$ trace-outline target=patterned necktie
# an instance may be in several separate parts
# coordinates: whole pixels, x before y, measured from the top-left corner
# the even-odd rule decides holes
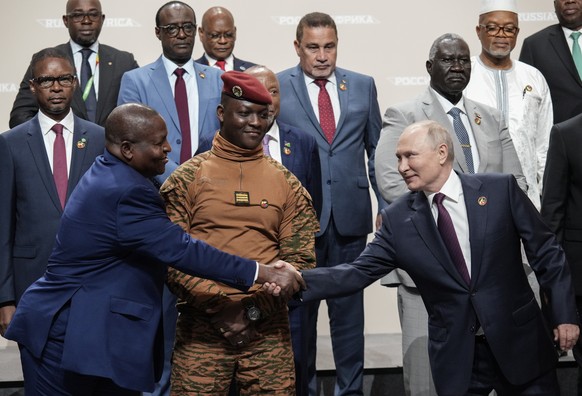
[[[94,85],[94,79],[90,64],[89,59],[93,52],[90,48],[84,48],[81,50],[82,54],[81,77],[81,83],[82,95],[87,112],[88,118],[90,121],[95,122],[96,116],[96,109],[97,105],[96,100],[96,95]]]
[[[192,157],[191,148],[191,133],[186,85],[183,76],[186,71],[182,68],[177,68],[174,73],[177,77],[175,84],[175,102],[179,120],[182,139],[180,155],[180,163],[183,163]]]
[[[215,64],[215,66],[218,66],[221,70],[225,71],[225,69],[226,61],[224,60],[217,60]]]
[[[434,197],[433,202],[437,205],[438,214],[437,227],[444,243],[455,266],[462,277],[468,286],[470,283],[470,277],[464,257],[450,215],[444,206],[443,202],[445,195],[441,193],[437,193]]]
[[[448,112],[453,118],[453,124],[455,132],[461,144],[466,161],[469,173],[475,173],[473,159],[469,137],[467,131],[464,126],[460,117],[461,109],[454,107]]]
[[[272,138],[268,135],[265,135],[262,141],[263,151],[265,156],[271,157],[269,147],[269,142],[271,139]]]
[[[578,40],[579,37],[582,33],[580,32],[575,32],[571,33],[570,38],[572,38],[573,42],[572,51],[572,56],[577,69],[579,75],[582,80],[582,53]]]
[[[330,96],[325,87],[328,81],[327,79],[317,79],[313,81],[320,89],[318,97],[318,101],[319,117],[320,125],[326,137],[327,141],[331,144],[333,140],[336,129],[335,120],[333,109],[331,102]]]
[[[63,125],[59,124],[55,124],[51,129],[56,134],[53,149],[53,175],[58,194],[62,208],[64,208],[67,194],[68,177],[65,142],[63,136]]]

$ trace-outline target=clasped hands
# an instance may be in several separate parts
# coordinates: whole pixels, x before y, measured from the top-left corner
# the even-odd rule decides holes
[[[281,260],[267,265],[259,264],[259,272],[256,283],[263,284],[263,290],[275,296],[280,296],[285,299],[288,300],[296,293],[301,290],[305,290],[306,285],[301,275],[292,265]]]
[[[206,310],[206,313],[211,315],[210,321],[213,327],[223,336],[228,340],[231,345],[238,347],[244,347],[250,342],[260,337],[260,333],[256,329],[246,317],[244,307],[240,301],[233,301],[224,305]]]

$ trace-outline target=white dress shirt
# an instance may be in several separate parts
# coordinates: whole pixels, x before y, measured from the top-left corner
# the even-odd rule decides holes
[[[67,174],[70,175],[70,168],[73,144],[74,119],[72,110],[71,109],[65,118],[58,122],[54,121],[39,110],[38,118],[42,134],[47,155],[51,169],[51,173],[53,170],[53,151],[56,134],[51,128],[57,123],[63,125],[63,137],[65,142],[67,169]]]
[[[333,73],[327,78],[328,82],[325,87],[330,97],[331,102],[333,110],[336,127],[337,127],[341,112],[340,108],[339,97],[337,89],[337,82],[336,77],[334,73]],[[318,98],[320,90],[319,86],[315,83],[315,79],[312,78],[304,74],[304,77],[308,92],[310,101],[317,119],[319,122],[319,113]]]

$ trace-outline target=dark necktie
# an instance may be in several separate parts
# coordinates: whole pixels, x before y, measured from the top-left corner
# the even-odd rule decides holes
[[[333,140],[336,129],[335,120],[333,109],[331,102],[330,96],[325,87],[328,81],[327,79],[317,79],[313,81],[320,89],[318,97],[318,101],[319,117],[320,125],[326,137],[327,141],[331,144]]]
[[[579,75],[582,80],[582,53],[578,40],[579,36],[582,34],[581,32],[572,32],[570,36],[570,39],[571,37],[573,41],[572,52],[572,56],[577,69]]]
[[[455,132],[461,144],[466,161],[469,173],[475,173],[473,159],[472,155],[471,146],[468,133],[463,124],[460,116],[461,110],[458,108],[454,107],[448,112],[453,118],[453,124]]]
[[[183,68],[178,68],[173,72],[177,77],[175,84],[175,102],[179,120],[182,139],[180,155],[180,164],[188,160],[192,157],[191,148],[191,135],[189,113],[186,85],[182,75],[186,72]]]
[[[53,175],[62,208],[64,209],[67,192],[68,178],[66,154],[66,149],[63,134],[63,125],[59,124],[55,124],[51,129],[56,135],[53,147]]]
[[[225,71],[225,66],[226,64],[225,60],[217,60],[215,64],[217,66],[222,70]]]
[[[437,207],[438,213],[437,227],[444,243],[455,266],[467,285],[470,285],[470,277],[464,257],[450,215],[444,206],[443,202],[445,195],[441,193],[437,193],[433,200]]]
[[[95,122],[96,116],[96,109],[97,105],[96,100],[96,95],[94,85],[94,79],[89,60],[89,58],[93,52],[90,48],[84,48],[81,50],[82,54],[81,77],[81,88],[89,121]]]

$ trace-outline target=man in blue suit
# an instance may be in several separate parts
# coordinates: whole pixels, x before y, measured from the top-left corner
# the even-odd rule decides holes
[[[150,179],[164,172],[170,150],[164,121],[156,111],[141,104],[128,104],[115,108],[106,122],[106,151],[95,162],[78,184],[66,207],[46,273],[25,292],[5,336],[19,343],[27,395],[85,395],[89,394],[138,395],[140,391],[151,391],[162,370],[164,351],[162,316],[162,291],[168,265],[196,276],[217,280],[244,291],[257,282],[263,282],[271,278],[281,287],[283,296],[288,297],[300,288],[302,281],[297,272],[287,267],[282,271],[219,251],[185,233],[166,216],[163,201]]]
[[[42,50],[33,57],[31,65],[30,91],[41,109],[32,119],[0,135],[0,242],[0,335],[4,332],[10,322],[17,304],[25,289],[44,273],[65,204],[80,178],[91,165],[96,157],[104,152],[104,135],[103,128],[75,116],[70,108],[78,84],[74,66],[66,53],[51,48]],[[59,192],[53,173],[58,156],[54,156],[54,143],[57,139],[55,124],[62,125],[63,148],[66,159],[65,167],[67,176],[66,189]]]
[[[172,147],[172,151],[169,155],[169,161],[163,174],[156,176],[155,180],[161,184],[179,165],[184,141],[190,141],[190,157],[197,152],[199,139],[206,134],[214,135],[220,126],[216,114],[216,109],[220,101],[220,95],[222,88],[221,71],[209,66],[204,66],[194,62],[192,56],[196,31],[196,17],[193,9],[188,5],[179,1],[172,1],[161,6],[156,15],[156,35],[162,44],[163,54],[153,63],[125,73],[121,82],[118,104],[134,102],[146,104],[159,112],[166,122],[168,130],[168,140]],[[190,133],[189,137],[185,137],[178,109],[175,100],[175,89],[178,78],[176,74],[177,68],[185,71],[183,77],[186,86],[188,122]]]
[[[396,152],[400,173],[411,192],[398,199],[382,212],[382,224],[374,239],[354,262],[330,268],[318,268],[302,273],[308,288],[303,297],[308,300],[347,295],[368,285],[396,268],[404,269],[417,285],[429,315],[429,353],[434,382],[439,396],[488,395],[494,388],[500,395],[559,395],[556,369],[557,357],[553,342],[563,350],[571,350],[579,335],[578,322],[570,273],[563,250],[525,193],[521,191],[514,177],[506,174],[462,174],[453,170],[454,156],[453,141],[446,128],[433,121],[421,121],[406,128],[399,140]],[[523,271],[521,252],[521,242],[549,304],[551,333]]]
[[[181,163],[190,158],[199,150],[199,142],[207,135],[213,136],[219,128],[219,121],[216,115],[216,109],[219,103],[222,88],[221,71],[212,67],[200,65],[192,60],[192,55],[196,32],[196,16],[194,10],[188,5],[180,1],[170,1],[159,8],[155,17],[156,25],[155,32],[162,45],[163,54],[153,63],[126,73],[122,78],[118,104],[136,102],[145,104],[155,109],[165,120],[168,130],[168,140],[173,150],[168,155],[169,161],[163,174],[154,176],[159,187]],[[176,299],[166,288],[164,294],[166,337],[166,368],[155,395],[169,395],[171,351],[174,341],[174,330],[177,317]],[[179,92],[185,93],[186,98],[180,100]],[[184,83],[180,89],[180,81]]]
[[[236,28],[232,14],[229,10],[223,7],[217,6],[208,9],[203,15],[201,25],[198,29],[199,37],[205,51],[203,55],[198,59],[195,62],[205,65],[209,65],[224,71],[244,71],[256,64],[240,59],[234,56],[233,52],[236,40]]]
[[[322,176],[322,208],[320,214],[321,231],[316,240],[317,267],[332,267],[346,260],[354,260],[365,247],[367,234],[372,232],[372,208],[369,190],[370,184],[377,193],[374,171],[374,155],[381,128],[381,119],[374,80],[370,77],[336,67],[338,37],[335,23],[329,15],[316,12],[303,16],[298,25],[294,45],[300,60],[299,65],[279,73],[278,77],[281,87],[281,110],[279,121],[298,127],[315,137],[319,148]],[[351,296],[328,300],[327,304],[332,326],[331,335],[337,378],[336,395],[363,395],[364,321],[362,290]],[[316,345],[316,326],[319,301],[309,306],[309,359],[310,394],[316,395],[315,359]],[[376,192],[381,207],[385,205]],[[368,173],[365,161],[366,153],[368,158]]]

